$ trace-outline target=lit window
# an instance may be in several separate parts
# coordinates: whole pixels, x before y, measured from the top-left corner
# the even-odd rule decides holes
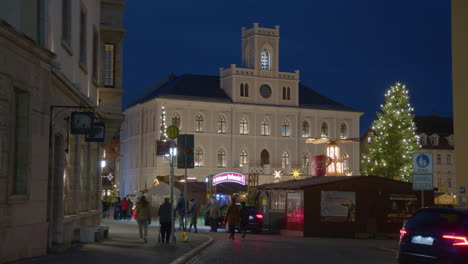
[[[452,163],[451,155],[449,153],[447,156],[447,164],[449,165],[453,164]]]
[[[28,93],[20,90],[15,90],[14,104],[15,104],[15,131],[14,135],[15,137],[14,148],[15,152],[14,161],[15,164],[14,169],[13,193],[23,195],[27,193],[27,188],[29,156],[29,142],[30,106],[30,97]]]
[[[203,132],[203,118],[200,114],[196,116],[196,132]]]
[[[285,120],[282,125],[282,136],[285,137],[289,137],[290,135],[290,130],[289,121]]]
[[[218,122],[218,133],[224,134],[225,132],[226,134],[226,120],[224,116],[222,114],[220,117],[219,115]]]
[[[344,139],[347,138],[347,125],[344,123],[342,123],[340,127],[340,139]]]
[[[247,135],[248,133],[248,123],[246,118],[244,117],[242,117],[240,121],[240,134],[243,135]]]
[[[328,137],[328,124],[325,122],[323,122],[321,126],[321,137],[325,138]]]
[[[282,168],[286,168],[289,164],[289,154],[286,152],[284,152],[282,156]]]
[[[217,166],[220,167],[226,167],[226,155],[224,150],[222,149],[221,148],[218,152],[217,161]]]
[[[244,150],[242,150],[240,154],[240,167],[244,167],[247,163],[247,152]]]
[[[195,160],[195,167],[200,167],[204,166],[203,151],[199,148],[197,148],[195,152],[195,158],[194,156]]]
[[[307,167],[310,163],[309,161],[309,157],[308,153],[304,153],[302,157],[302,166],[303,168]]]
[[[436,160],[438,166],[439,165],[441,164],[441,154],[437,154],[436,158],[437,156]]]
[[[269,123],[267,119],[264,119],[261,124],[261,134],[262,136],[266,136],[270,135]]]
[[[110,43],[106,43],[104,49],[104,86],[107,87],[114,87],[114,77],[115,71],[114,73],[115,65],[115,44]]]
[[[309,123],[307,121],[303,121],[302,125],[302,129],[301,132],[302,137],[310,137],[310,130]]]
[[[263,50],[261,53],[261,69],[264,70],[270,70],[270,62],[271,58],[269,52],[267,50]]]
[[[180,115],[178,113],[174,113],[172,117],[172,125],[177,127],[180,128]]]

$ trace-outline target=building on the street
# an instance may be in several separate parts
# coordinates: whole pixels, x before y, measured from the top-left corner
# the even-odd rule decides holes
[[[421,147],[420,152],[427,152],[432,153],[434,166],[433,169],[433,186],[441,192],[457,193],[456,184],[456,176],[454,143],[453,120],[451,117],[441,117],[435,115],[431,116],[415,116],[414,120],[417,129],[416,133],[419,138],[419,143]],[[369,152],[369,145],[373,143],[369,133],[372,133],[372,129],[368,129],[361,139],[360,142],[360,152],[361,156]]]
[[[104,158],[104,144],[112,139],[120,128],[122,84],[121,86],[123,23],[124,0],[81,1],[5,0],[0,2],[0,242],[0,263],[42,255],[53,250],[69,246],[73,240],[79,239],[80,229],[100,224],[101,176],[100,160]],[[91,112],[95,123],[102,122],[106,124],[105,135],[103,130],[93,130],[95,134],[75,134],[70,134],[70,129],[78,125],[78,119],[73,119],[72,112]],[[105,142],[91,142],[102,137]]]
[[[468,142],[465,137],[468,135],[468,121],[466,117],[468,116],[468,109],[467,105],[468,99],[468,53],[466,52],[468,45],[468,15],[468,1],[460,0],[452,0],[452,7],[451,5],[452,15],[452,79],[453,85],[454,119],[455,151],[457,157],[468,157]],[[466,190],[468,187],[468,163],[459,161],[456,165],[457,175],[456,180],[457,192],[462,203],[466,204],[468,196]]]
[[[272,230],[286,235],[309,236],[374,237],[379,234],[384,234],[395,237],[399,235],[398,231],[406,220],[422,205],[421,192],[412,190],[412,184],[381,177],[371,176],[337,176],[333,177],[325,176],[314,177],[267,184],[257,186],[259,210],[263,213],[264,225]],[[424,191],[424,206],[434,205],[434,191]]]
[[[259,184],[273,181],[275,171],[285,179],[289,179],[293,169],[299,170],[302,176],[310,175],[310,157],[315,154],[326,154],[326,145],[305,144],[305,139],[311,137],[327,137],[331,139],[354,138],[359,136],[359,119],[362,113],[323,96],[301,83],[299,72],[280,72],[279,67],[279,25],[272,29],[259,27],[258,23],[254,23],[252,29],[242,28],[242,68],[233,64],[228,68],[221,68],[219,76],[212,76],[185,74],[177,77],[172,76],[168,81],[149,93],[124,111],[125,119],[122,125],[121,134],[122,153],[120,190],[123,195],[136,193],[151,186],[156,177],[169,175],[169,167],[167,159],[155,157],[155,141],[160,138],[160,131],[163,108],[165,112],[166,125],[176,125],[182,134],[195,134],[195,169],[188,169],[188,176],[204,182],[208,176],[226,172],[240,172],[246,174],[259,174]],[[348,171],[355,173],[359,173],[359,144],[342,145],[342,152],[349,155]],[[184,175],[184,169],[176,169],[175,175]]]

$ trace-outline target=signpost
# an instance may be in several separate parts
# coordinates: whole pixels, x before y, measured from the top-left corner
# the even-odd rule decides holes
[[[178,137],[179,132],[178,128],[175,126],[170,126],[166,129],[166,133],[170,140],[170,153],[169,157],[170,173],[170,182],[171,204],[171,218],[172,238],[172,242],[175,244],[176,241],[175,236],[174,213],[173,207],[174,205],[174,171],[173,160],[176,155],[175,150],[174,139]]]
[[[421,201],[422,199],[421,207],[424,207],[424,190],[433,190],[433,160],[432,153],[424,152],[417,152],[412,154],[413,166],[413,190],[417,191],[420,190],[421,192]]]

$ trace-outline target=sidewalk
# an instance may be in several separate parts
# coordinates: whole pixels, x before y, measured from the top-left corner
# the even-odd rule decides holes
[[[181,232],[176,231],[176,236],[177,240],[176,244],[158,244],[157,239],[159,230],[157,223],[152,223],[149,229],[148,236],[148,244],[139,239],[138,231],[138,227],[135,221],[117,221],[105,219],[102,224],[109,226],[109,238],[104,240],[104,242],[98,242],[86,244],[81,244],[63,253],[59,254],[51,255],[15,262],[19,264],[40,263],[48,264],[59,263],[69,263],[73,264],[84,263],[108,263],[117,264],[121,263],[125,264],[170,263],[200,246],[211,239],[207,235],[190,233],[188,242],[181,242]]]

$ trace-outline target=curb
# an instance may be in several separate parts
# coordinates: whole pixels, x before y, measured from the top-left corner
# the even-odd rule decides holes
[[[211,237],[206,235],[202,235],[208,237],[208,241],[205,242],[201,245],[197,247],[186,253],[170,263],[171,264],[181,264],[185,263],[193,257],[198,254],[206,248],[213,243],[214,239]]]

